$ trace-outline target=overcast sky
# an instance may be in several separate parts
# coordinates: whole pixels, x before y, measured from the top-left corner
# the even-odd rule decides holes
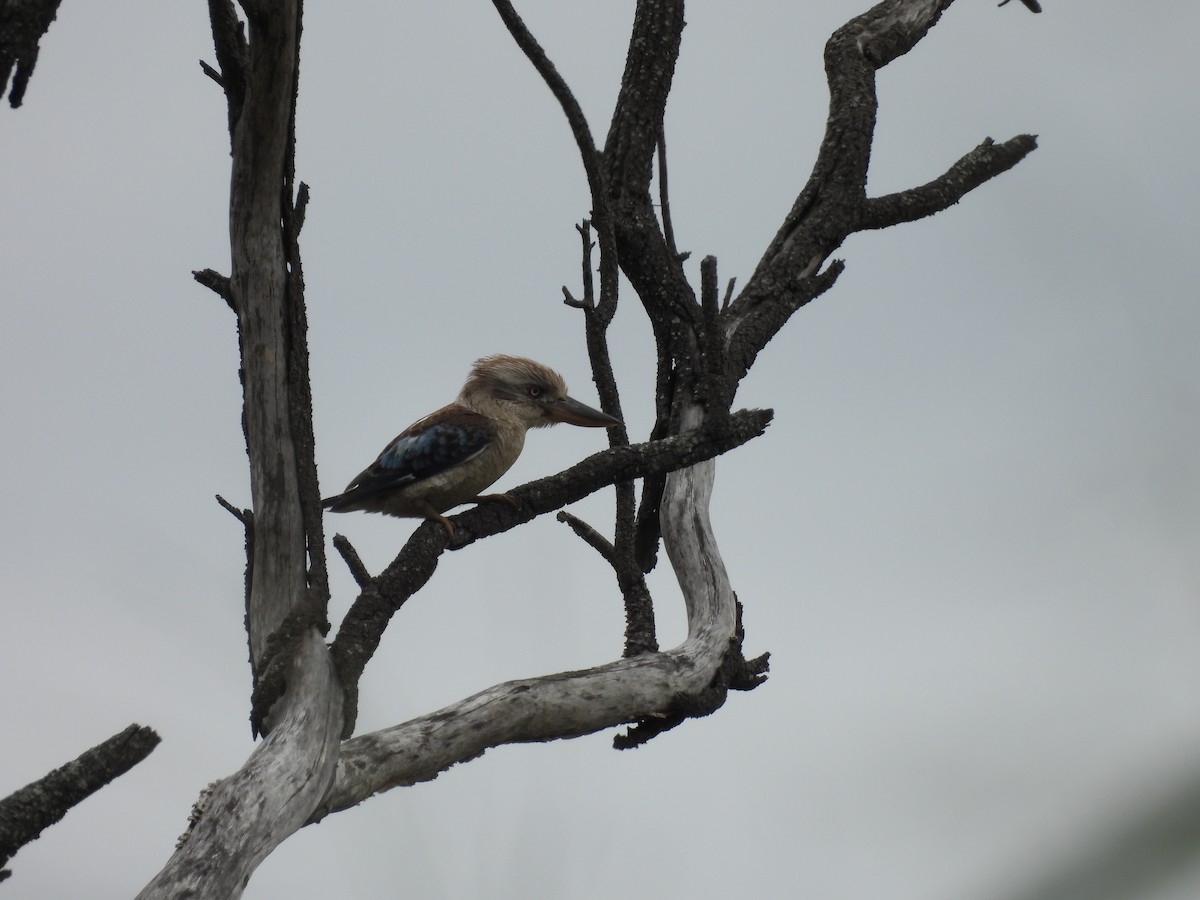
[[[553,744],[500,748],[425,785],[389,793],[294,836],[251,879],[246,898],[784,897],[909,900],[1009,900],[1119,831],[1123,821],[1200,779],[1200,294],[1195,273],[1200,202],[1195,3],[1046,0],[1043,15],[985,0],[960,0],[919,47],[880,73],[881,106],[869,190],[881,194],[928,181],[984,138],[1038,133],[1037,152],[935,219],[851,238],[837,254],[848,266],[834,290],[800,312],[760,358],[737,402],[777,411],[767,435],[719,462],[713,521],[745,612],[747,656],[772,651],[771,680],[632,753],[611,750],[611,732]],[[241,528],[212,498],[249,504],[233,316],[189,271],[228,268],[225,100],[196,64],[213,56],[203,2],[63,3],[21,110],[0,109],[0,399],[4,469],[0,548],[6,635],[0,659],[1,796],[135,721],[164,737],[148,761],[77,808],[14,859],[6,898],[129,898],[164,864],[202,786],[238,768],[250,750]],[[589,210],[585,181],[562,115],[487,3],[306,4],[296,170],[313,190],[302,246],[308,293],[318,464],[324,493],[340,490],[400,428],[453,397],[473,359],[495,351],[532,356],[561,370],[578,398],[594,402],[578,313],[561,305],[560,286],[579,287],[577,222]],[[828,104],[820,52],[829,32],[866,7],[850,1],[732,3],[692,2],[667,118],[674,224],[693,279],[705,253],[743,284],[809,173]],[[611,574],[569,530],[547,518],[444,558],[433,581],[398,614],[363,679],[359,732],[407,720],[503,680],[595,665],[620,654],[624,613]],[[527,0],[516,4],[576,92],[600,141],[620,78],[633,3]],[[612,340],[631,434],[644,438],[652,421],[652,344],[637,299],[626,290]],[[538,431],[498,490],[561,469],[604,445],[598,430]],[[389,562],[415,523],[358,514],[329,518],[376,572]],[[1178,900],[1200,896],[1200,860],[1121,897]],[[683,640],[682,602],[666,570],[653,576],[663,646]],[[611,521],[611,491],[573,508],[600,528]],[[335,623],[356,592],[333,558]]]

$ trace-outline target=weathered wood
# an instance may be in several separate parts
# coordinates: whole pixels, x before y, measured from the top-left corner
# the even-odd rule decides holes
[[[304,189],[292,205],[293,120],[300,25],[298,0],[282,0],[273,4],[242,2],[249,37],[244,39],[230,2],[213,0],[209,5],[229,108],[233,157],[230,208],[231,274],[224,295],[237,314],[244,390],[244,423],[250,467],[253,510],[240,517],[247,524],[249,552],[247,619],[256,690],[252,721],[266,737],[238,772],[208,787],[193,813],[191,826],[165,868],[141,891],[140,898],[232,898],[240,896],[252,872],[273,849],[305,823],[333,780],[343,724],[343,695],[322,630],[327,596],[322,552],[309,550],[322,541],[311,439],[302,289],[297,236],[303,217]]]
[[[245,428],[250,461],[255,530],[252,585],[248,613],[252,659],[258,672],[263,670],[268,639],[303,598],[305,590],[306,548],[289,407],[285,246],[280,224],[285,168],[291,140],[292,97],[296,78],[298,13],[294,2],[285,2],[273,15],[250,19],[249,64],[244,104],[233,134],[230,236],[232,254],[231,287],[239,319],[243,361]]]
[[[332,661],[320,633],[311,628],[291,660],[288,691],[278,705],[273,729],[238,772],[208,787],[193,814],[193,823],[166,866],[138,895],[138,900],[164,900],[186,896],[192,900],[229,900],[240,897],[251,874],[276,846],[302,826],[330,785],[335,770],[342,719],[342,699],[334,675]]]

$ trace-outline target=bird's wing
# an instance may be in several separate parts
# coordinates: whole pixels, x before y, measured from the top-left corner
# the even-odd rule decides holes
[[[415,423],[394,439],[382,452],[373,464],[352,481],[340,498],[358,500],[368,495],[387,492],[441,473],[472,458],[484,450],[495,437],[496,427],[489,418],[458,405],[450,405]]]

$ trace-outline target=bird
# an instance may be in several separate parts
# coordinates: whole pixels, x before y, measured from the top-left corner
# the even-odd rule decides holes
[[[450,539],[454,538],[454,526],[442,513],[464,503],[491,500],[514,502],[508,494],[480,495],[513,465],[523,448],[527,430],[564,422],[579,426],[612,428],[622,424],[620,420],[571,398],[560,373],[528,358],[494,354],[475,361],[455,401],[409,426],[387,445],[372,464],[351,481],[341,494],[322,500],[322,506],[332,512],[364,511],[405,518],[422,518],[439,522]]]

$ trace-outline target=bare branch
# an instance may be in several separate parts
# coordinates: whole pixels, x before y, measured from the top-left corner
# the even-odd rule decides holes
[[[989,138],[959,160],[943,175],[925,185],[865,201],[859,230],[884,228],[926,217],[947,209],[976,187],[1012,168],[1037,147],[1035,135],[1020,135],[998,145]]]
[[[842,267],[838,261],[821,271],[821,266],[851,233],[911,220],[944,209],[988,179],[1012,167],[1037,145],[1031,136],[1021,136],[999,145],[986,142],[929,185],[870,201],[864,194],[877,114],[876,71],[913,48],[926,35],[953,0],[885,0],[837,30],[826,44],[825,63],[831,98],[826,132],[813,171],[743,291],[722,314],[729,337],[729,368],[737,379],[749,370],[756,357],[795,311],[831,287]]]
[[[701,260],[701,290],[702,326],[700,334],[700,347],[702,358],[700,393],[708,413],[707,420],[710,425],[719,427],[728,414],[736,386],[727,376],[725,358],[725,340],[718,300],[719,294],[716,257],[710,255]]]
[[[203,59],[197,60],[204,74],[206,75],[217,84],[224,89],[225,85],[223,77],[219,72]]]
[[[687,361],[690,354],[676,344],[671,321],[695,322],[698,313],[694,292],[684,276],[678,254],[671,249],[661,229],[650,192],[654,155],[662,133],[662,120],[672,81],[684,24],[682,0],[641,0],[637,6],[622,82],[604,150],[606,181],[615,230],[618,261],[650,315],[662,358]]]
[[[235,313],[237,311],[234,298],[230,284],[230,279],[212,269],[203,269],[192,272],[195,281],[218,294]]]
[[[726,290],[721,305],[721,312],[723,313],[728,309],[733,296],[734,289],[736,284],[736,277],[731,277],[727,285]]]
[[[343,559],[360,589],[364,588],[371,582],[371,576],[355,549],[344,535],[335,534],[333,538],[333,544]]]
[[[1037,0],[1020,0],[1032,13],[1041,13],[1042,9]],[[997,7],[1001,7],[1007,4],[1011,0],[1001,0]]]
[[[61,0],[0,0],[0,98],[8,90],[10,106],[15,109],[22,105],[24,95],[38,59],[40,39],[44,36],[55,19]],[[9,88],[10,75],[12,80]]]
[[[581,107],[566,83],[542,48],[508,0],[493,0],[493,4],[505,25],[519,47],[542,77],[561,107],[577,144],[593,198],[603,195],[598,152],[585,116]]]
[[[244,28],[237,16],[232,0],[208,0],[208,5],[216,58],[221,72],[219,82],[225,91],[228,110],[228,125],[231,138],[241,114],[245,99],[249,50]]]
[[[603,559],[611,565],[615,563],[615,553],[612,543],[587,523],[572,514],[565,511],[559,511],[556,516],[557,521],[566,524],[586,543],[599,553]]]
[[[665,129],[660,122],[660,127],[657,146],[658,176],[660,211],[660,219],[665,240],[670,253],[678,259],[679,253],[675,240],[672,220],[670,212],[667,155],[665,136]]]
[[[244,525],[252,523],[253,517],[251,511],[241,509],[235,506],[219,494],[214,496],[220,506],[231,514],[240,522]]]
[[[133,724],[33,783],[0,800],[0,882],[10,873],[2,868],[22,846],[38,838],[43,830],[61,820],[69,810],[146,758],[162,739],[150,728]]]
[[[578,309],[588,309],[584,301],[576,299],[571,293],[568,287],[564,285],[562,289],[564,300],[564,304],[570,307]]]

